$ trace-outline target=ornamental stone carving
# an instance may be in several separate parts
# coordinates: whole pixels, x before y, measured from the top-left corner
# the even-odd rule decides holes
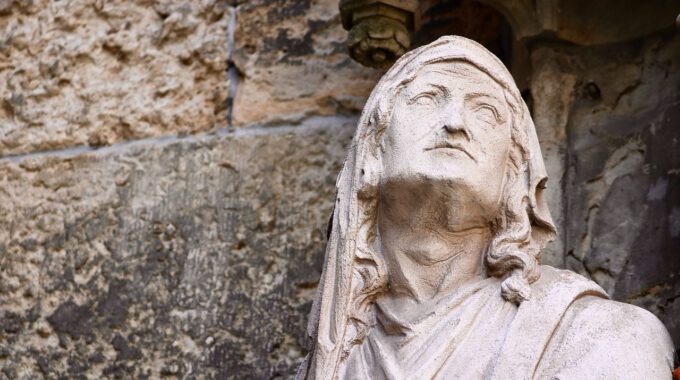
[[[481,45],[461,37],[445,37],[406,54],[383,76],[366,104],[343,169],[337,181],[337,194],[321,281],[310,318],[308,331],[313,348],[298,372],[298,379],[608,379],[613,378],[666,379],[671,377],[673,346],[666,329],[651,313],[628,304],[611,301],[598,285],[574,273],[540,265],[541,249],[557,235],[543,196],[547,178],[535,129],[526,106],[505,66]]]

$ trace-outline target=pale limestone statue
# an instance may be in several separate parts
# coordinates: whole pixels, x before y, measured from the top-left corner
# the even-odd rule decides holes
[[[670,379],[673,362],[673,346],[668,332],[653,314],[632,305],[611,301],[598,285],[574,273],[540,265],[540,250],[557,234],[543,196],[547,178],[533,122],[510,74],[499,60],[479,44],[461,37],[445,37],[404,55],[381,80],[367,102],[337,185],[337,195],[322,277],[309,322],[312,351],[297,373],[300,379]]]

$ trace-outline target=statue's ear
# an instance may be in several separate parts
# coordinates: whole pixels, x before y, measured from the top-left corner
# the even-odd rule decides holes
[[[528,149],[530,157],[528,164],[530,206],[528,210],[532,229],[531,236],[533,245],[540,251],[551,241],[555,239],[557,231],[550,213],[545,194],[548,178],[535,127],[531,119],[526,105],[522,104],[523,110],[523,122],[526,126],[528,136]]]
[[[531,239],[534,246],[540,251],[550,242],[554,240],[557,233],[557,229],[550,213],[547,200],[545,198],[545,189],[547,188],[548,178],[538,142],[534,134],[531,149],[532,159],[529,164],[529,219],[531,222]]]
[[[530,182],[534,184],[530,190],[530,203],[529,216],[531,223],[531,235],[532,243],[540,252],[549,242],[554,240],[556,236],[556,228],[550,214],[547,202],[543,193],[547,187],[547,177],[543,176],[541,179],[535,178]]]

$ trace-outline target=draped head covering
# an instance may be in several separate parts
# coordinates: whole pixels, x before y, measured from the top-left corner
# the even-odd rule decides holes
[[[478,43],[459,36],[445,36],[428,45],[416,49],[402,56],[381,79],[368,99],[358,124],[349,152],[337,181],[337,193],[323,270],[316,298],[309,319],[308,332],[313,344],[312,352],[298,372],[300,378],[336,379],[338,366],[354,344],[360,342],[366,332],[367,316],[372,306],[372,295],[386,283],[386,275],[382,259],[371,241],[375,237],[376,201],[372,197],[376,194],[382,168],[378,149],[381,130],[389,127],[391,111],[398,92],[407,83],[426,65],[443,62],[468,63],[485,73],[505,90],[514,128],[522,132],[516,143],[523,151],[517,182],[521,188],[521,216],[526,222],[524,228],[513,232],[511,236],[524,236],[524,242],[515,249],[532,260],[538,261],[540,251],[556,234],[543,193],[547,176],[533,122],[510,73],[498,58]],[[497,264],[506,271],[492,270],[489,274],[509,279],[513,271],[522,270],[525,263],[512,258],[505,263],[503,257],[488,251],[485,265]],[[526,276],[528,283],[536,281],[541,272],[534,270]],[[511,292],[516,284],[508,282]]]

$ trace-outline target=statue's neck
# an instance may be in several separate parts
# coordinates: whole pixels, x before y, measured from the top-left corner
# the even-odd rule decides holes
[[[475,227],[455,232],[450,232],[433,229],[423,226],[404,226],[394,225],[383,219],[380,231],[381,248],[387,264],[389,279],[388,296],[407,299],[416,304],[437,302],[441,295],[450,294],[457,288],[469,283],[481,280],[483,276],[483,256],[492,235],[487,227]]]
[[[383,301],[392,303],[391,308],[396,311],[403,309],[406,314],[426,311],[428,304],[436,304],[442,296],[454,293],[456,288],[484,279],[483,257],[492,237],[489,207],[484,207],[466,187],[443,181],[414,180],[386,182],[381,188],[381,196],[378,211],[378,225],[380,248],[385,259],[388,272],[388,288]]]

